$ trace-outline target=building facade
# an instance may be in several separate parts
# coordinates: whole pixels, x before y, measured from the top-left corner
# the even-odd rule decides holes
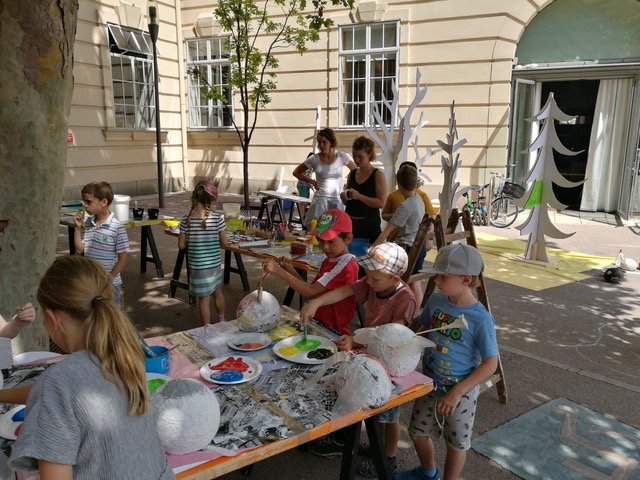
[[[417,69],[429,91],[414,113],[413,126],[421,113],[428,122],[417,134],[419,155],[446,137],[452,101],[455,105],[458,134],[468,142],[460,151],[462,166],[457,176],[462,184],[486,184],[492,171],[506,172],[518,181],[536,157],[523,152],[535,137],[537,126],[526,121],[553,93],[560,107],[577,119],[561,126],[563,144],[574,151],[585,150],[580,156],[556,159],[560,172],[572,180],[589,179],[585,186],[558,196],[574,209],[619,211],[625,216],[640,208],[636,186],[638,139],[640,116],[640,33],[634,26],[640,18],[640,3],[635,0],[419,0],[356,1],[354,9],[330,9],[324,12],[335,22],[303,56],[291,50],[278,51],[277,89],[272,96],[272,102],[260,111],[250,150],[250,190],[274,187],[282,172],[285,183],[294,184],[291,173],[312,148],[315,125],[332,127],[338,132],[339,148],[349,152],[353,139],[366,133],[362,123],[371,122],[373,105],[391,94],[391,83],[397,84],[400,112],[405,112],[415,96]],[[157,192],[152,47],[147,32],[147,2],[131,0],[81,1],[75,51],[75,87],[69,126],[69,147],[65,198],[77,198],[80,187],[95,178],[111,182],[118,193],[139,195]],[[213,4],[200,0],[166,0],[159,3],[160,31],[157,45],[164,182],[166,192],[188,190],[198,178],[214,179],[222,191],[240,192],[242,187],[242,151],[230,118],[240,119],[237,101],[232,112],[201,96],[198,83],[187,72],[197,66],[211,83],[224,89],[229,57],[222,32],[213,15]],[[436,153],[421,169],[432,181],[423,187],[435,198],[441,188],[440,156]]]

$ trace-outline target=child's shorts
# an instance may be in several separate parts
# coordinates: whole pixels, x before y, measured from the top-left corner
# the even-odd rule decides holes
[[[454,449],[461,451],[467,451],[471,446],[471,438],[475,416],[479,388],[477,387],[462,396],[458,405],[452,416],[444,417],[435,413],[435,407],[442,397],[437,397],[433,391],[426,395],[417,399],[414,404],[411,420],[409,426],[409,433],[415,436],[439,437],[443,432],[445,442]]]
[[[399,421],[399,407],[394,407],[379,414],[378,415],[378,421],[381,423],[395,423]]]

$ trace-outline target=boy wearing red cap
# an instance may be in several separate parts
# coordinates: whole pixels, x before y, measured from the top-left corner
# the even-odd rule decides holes
[[[321,250],[325,253],[326,257],[313,281],[309,283],[302,279],[291,264],[290,259],[283,257],[277,261],[267,259],[263,264],[264,271],[273,274],[284,281],[299,294],[306,298],[315,298],[326,292],[355,282],[358,277],[358,266],[354,259],[354,255],[350,254],[347,248],[352,239],[352,223],[350,217],[344,212],[338,209],[330,209],[318,218],[316,229],[310,233],[318,238]],[[350,297],[334,304],[319,308],[316,313],[314,318],[328,327],[344,335],[350,335],[348,325],[354,317],[356,301],[354,297]]]

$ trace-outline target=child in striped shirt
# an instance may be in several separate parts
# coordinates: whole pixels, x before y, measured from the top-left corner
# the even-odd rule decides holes
[[[112,188],[108,182],[94,181],[84,186],[81,192],[84,206],[89,216],[85,222],[84,211],[79,211],[74,217],[75,230],[74,235],[74,245],[76,253],[90,258],[100,263],[111,276],[114,292],[114,301],[118,307],[122,307],[121,297],[122,293],[122,279],[120,274],[127,262],[127,253],[129,248],[128,237],[124,226],[109,209],[114,197]]]
[[[192,194],[191,202],[192,206],[190,212],[182,219],[179,227],[180,231],[178,245],[180,249],[187,249],[187,260],[189,271],[189,290],[191,295],[197,297],[199,314],[203,327],[210,324],[210,298],[213,294],[218,321],[225,321],[225,300],[221,289],[222,281],[221,256],[220,248],[227,245],[227,239],[225,231],[226,225],[222,216],[215,212],[211,211],[211,205],[218,197],[217,188],[208,181],[203,181],[196,186]]]

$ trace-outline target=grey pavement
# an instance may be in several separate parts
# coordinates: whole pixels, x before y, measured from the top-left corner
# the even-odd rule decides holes
[[[591,270],[587,279],[537,292],[491,279],[487,279],[487,290],[495,319],[509,398],[508,405],[499,404],[495,388],[481,395],[476,419],[474,436],[480,435],[554,398],[564,397],[636,428],[640,428],[637,403],[640,390],[640,274],[628,273],[620,285],[606,283],[600,270]],[[193,328],[199,325],[197,309],[186,302],[186,292],[180,290],[178,299],[167,298],[168,286],[177,253],[177,239],[164,234],[164,226],[153,226],[154,234],[164,266],[165,278],[156,278],[154,266],[150,263],[145,274],[139,272],[140,231],[128,230],[131,246],[129,262],[123,273],[126,309],[139,330],[147,337]],[[549,246],[589,254],[614,258],[621,247],[627,257],[640,261],[640,227],[634,220],[623,222],[611,214],[575,212],[550,212],[555,223],[561,231],[575,234],[565,240],[547,239]],[[340,459],[323,459],[294,449],[256,464],[250,477],[263,480],[288,478],[315,479],[339,478]],[[471,449],[461,479],[514,479],[519,477]],[[411,406],[401,408],[402,437],[399,446],[398,457],[400,469],[413,468],[418,463],[406,430]],[[224,287],[227,319],[235,318],[235,307],[245,294],[237,275],[232,275],[230,284]],[[166,206],[160,214],[181,216],[189,210],[189,193],[166,195]],[[480,231],[503,237],[524,239],[515,228],[476,227]],[[252,288],[256,288],[261,269],[257,261],[247,258],[245,262]],[[282,299],[287,288],[268,276],[263,288]],[[58,246],[59,255],[67,252],[67,230],[61,228]],[[437,465],[442,470],[444,463],[444,442],[439,440],[436,453]],[[139,197],[139,207],[157,207],[157,197]],[[227,479],[245,478],[237,472],[221,477]],[[521,224],[527,217],[522,213],[516,225]]]

